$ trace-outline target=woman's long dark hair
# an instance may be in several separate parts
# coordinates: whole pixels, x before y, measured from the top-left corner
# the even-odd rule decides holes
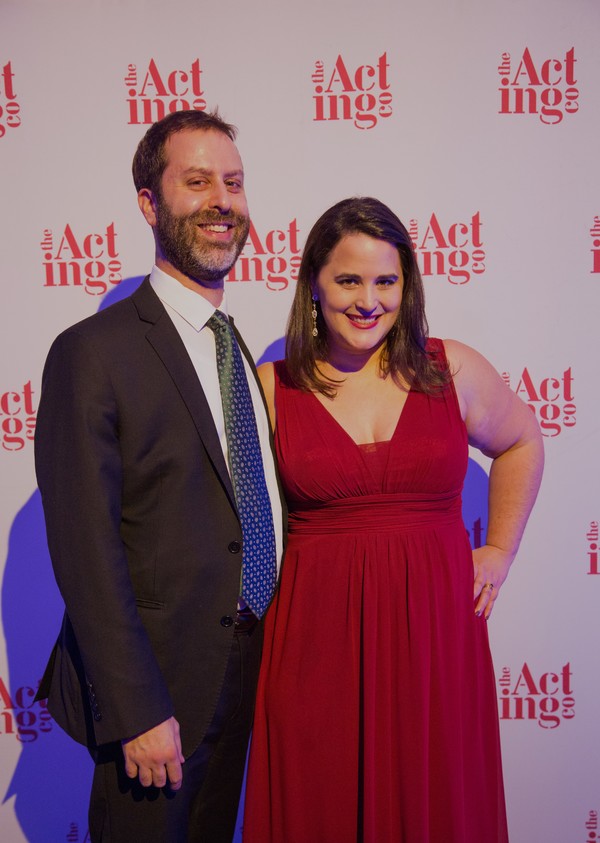
[[[447,384],[450,378],[448,367],[440,364],[426,349],[428,326],[425,314],[424,288],[409,234],[399,218],[381,201],[369,197],[359,197],[342,200],[330,208],[319,218],[309,233],[302,256],[295,294],[288,322],[286,338],[286,362],[289,375],[299,388],[334,396],[337,381],[330,380],[319,371],[318,362],[328,360],[328,344],[327,327],[317,306],[317,336],[313,337],[312,300],[313,285],[333,250],[344,236],[359,233],[391,243],[399,253],[404,280],[401,306],[396,323],[386,338],[381,361],[382,372],[393,376],[396,380],[423,392],[434,393]]]

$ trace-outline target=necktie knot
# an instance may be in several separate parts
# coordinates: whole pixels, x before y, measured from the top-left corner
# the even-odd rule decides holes
[[[216,330],[230,330],[231,328],[229,321],[224,313],[217,309],[209,319],[206,324],[213,332]]]

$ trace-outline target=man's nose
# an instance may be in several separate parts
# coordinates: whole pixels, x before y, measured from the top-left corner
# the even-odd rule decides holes
[[[227,185],[221,182],[215,182],[212,186],[208,200],[208,204],[211,209],[216,209],[223,213],[227,213],[231,208],[231,195],[228,190]]]

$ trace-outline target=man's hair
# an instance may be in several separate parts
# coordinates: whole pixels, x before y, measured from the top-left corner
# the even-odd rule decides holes
[[[175,133],[186,130],[190,131],[199,130],[205,131],[212,130],[220,132],[234,142],[237,134],[236,127],[224,121],[216,109],[210,113],[194,110],[177,111],[166,116],[151,126],[139,143],[132,164],[133,179],[137,193],[143,188],[151,190],[155,195],[160,196],[160,186],[162,175],[166,166],[165,146],[169,138]]]
[[[402,301],[396,323],[387,336],[381,361],[382,370],[415,389],[433,394],[448,383],[450,375],[448,369],[427,350],[428,327],[425,312],[423,284],[411,240],[407,230],[391,209],[378,200],[370,197],[357,197],[341,201],[326,211],[316,222],[307,237],[299,270],[295,294],[289,318],[286,337],[286,360],[288,372],[297,386],[309,391],[317,391],[330,396],[335,395],[336,383],[324,377],[318,367],[318,360],[326,361],[328,357],[328,343],[327,328],[319,306],[317,309],[317,337],[312,336],[312,298],[317,277],[337,245],[345,236],[360,233],[389,243],[398,251],[403,275]]]

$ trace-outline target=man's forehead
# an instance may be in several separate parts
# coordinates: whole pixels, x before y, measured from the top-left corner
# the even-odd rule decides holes
[[[192,172],[218,173],[223,177],[243,176],[244,171],[240,154],[235,144],[226,134],[213,129],[203,130],[194,129],[190,130],[186,129],[174,134],[166,141],[164,154],[165,166],[164,174],[168,178],[173,176],[182,177],[187,173]]]
[[[239,153],[235,144],[228,135],[213,128],[208,129],[184,129],[174,133],[166,140],[165,151],[167,155],[175,149],[177,153],[186,151],[191,152],[196,151],[219,150],[220,154],[228,153],[239,158]]]

